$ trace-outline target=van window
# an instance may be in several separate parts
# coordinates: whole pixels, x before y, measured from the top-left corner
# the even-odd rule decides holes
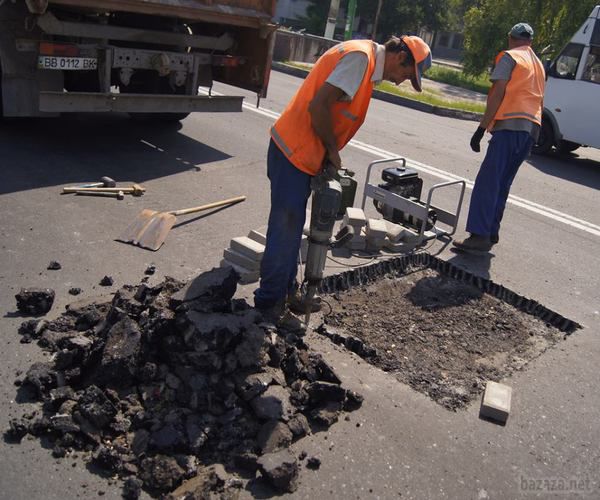
[[[591,44],[600,46],[600,21],[596,19],[594,29],[591,40]]]
[[[587,58],[582,76],[582,80],[588,81],[600,84],[600,46],[591,46],[590,51]]]
[[[556,78],[571,79],[575,79],[578,65],[584,46],[580,44],[568,44],[564,49],[551,68],[550,75]]]

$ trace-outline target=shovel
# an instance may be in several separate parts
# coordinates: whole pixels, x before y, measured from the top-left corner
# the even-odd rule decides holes
[[[135,220],[131,223],[117,240],[125,243],[129,243],[155,251],[159,249],[164,242],[169,232],[175,223],[177,216],[194,213],[222,206],[241,202],[245,200],[246,196],[240,196],[228,199],[196,207],[166,212],[162,212],[146,209],[142,210],[138,215]]]

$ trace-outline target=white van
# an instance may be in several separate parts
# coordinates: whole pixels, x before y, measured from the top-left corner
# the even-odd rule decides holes
[[[560,54],[547,69],[547,78],[544,102],[542,128],[538,142],[532,150],[536,153],[547,153],[554,147],[561,153],[571,152],[581,146],[600,148],[600,4],[593,9],[589,17],[572,38]]]

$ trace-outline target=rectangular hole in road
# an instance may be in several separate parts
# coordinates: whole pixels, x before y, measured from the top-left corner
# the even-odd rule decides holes
[[[381,262],[327,278],[322,285],[322,293],[332,295],[325,298],[331,309],[324,307],[325,323],[319,330],[338,343],[342,343],[374,365],[394,374],[400,381],[425,394],[448,409],[455,410],[464,407],[481,393],[487,380],[498,381],[521,368],[581,326],[534,301],[427,254],[418,254]]]

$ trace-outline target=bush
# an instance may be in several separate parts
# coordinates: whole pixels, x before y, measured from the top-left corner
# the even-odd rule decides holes
[[[467,75],[462,71],[437,65],[433,65],[425,74],[424,77],[434,81],[440,82],[486,94],[491,86],[488,74],[484,73],[476,77],[474,77]]]

